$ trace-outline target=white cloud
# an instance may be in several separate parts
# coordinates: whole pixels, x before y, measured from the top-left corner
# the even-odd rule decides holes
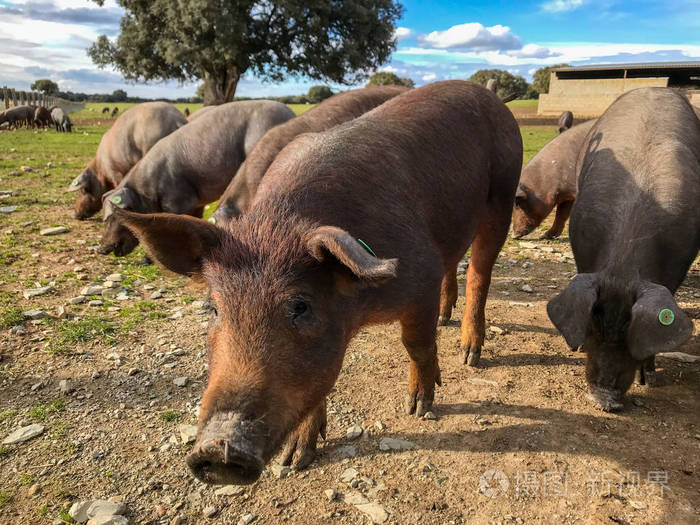
[[[577,9],[582,6],[585,2],[585,0],[548,0],[541,5],[542,10],[549,12],[556,13],[571,11]]]
[[[431,72],[426,74],[421,77],[423,81],[428,82],[430,82],[436,79],[437,77],[437,75],[435,73]]]
[[[558,53],[553,52],[549,49],[535,44],[527,44],[519,50],[510,52],[508,53],[514,56],[524,58],[546,58],[554,56],[558,56]]]
[[[443,31],[434,31],[418,38],[419,42],[422,46],[440,49],[458,49],[478,51],[519,49],[523,46],[519,37],[512,33],[509,27],[500,25],[486,27],[479,23],[466,23],[453,26]]]
[[[395,32],[395,36],[396,38],[399,42],[406,39],[411,37],[414,36],[414,32],[412,29],[404,27],[397,27]]]

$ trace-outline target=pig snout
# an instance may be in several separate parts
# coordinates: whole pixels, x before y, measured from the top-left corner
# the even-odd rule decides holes
[[[622,397],[623,399],[623,392],[613,388],[602,387],[595,385],[590,385],[590,393],[588,397],[591,402],[606,412],[617,412],[623,408]]]
[[[536,226],[527,216],[523,211],[516,207],[513,212],[512,219],[512,236],[516,239],[522,238],[532,232]]]
[[[187,464],[195,476],[203,482],[213,484],[249,484],[255,482],[260,476],[264,467],[262,440],[265,434],[260,423],[243,420],[240,415],[234,412],[220,412],[211,417],[200,430],[195,446],[187,457]]]

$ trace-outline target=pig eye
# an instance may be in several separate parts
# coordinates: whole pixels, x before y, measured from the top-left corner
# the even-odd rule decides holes
[[[515,202],[515,206],[519,208],[523,208],[525,204],[525,198],[523,197],[516,197]]]
[[[297,297],[291,301],[290,306],[290,313],[292,320],[294,320],[308,312],[310,308],[308,301],[303,298]]]

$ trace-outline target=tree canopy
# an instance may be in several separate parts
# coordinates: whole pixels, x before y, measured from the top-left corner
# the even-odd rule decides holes
[[[401,85],[413,88],[414,86],[414,81],[409,78],[402,78],[391,72],[377,72],[372,75],[369,80],[367,86]]]
[[[47,95],[53,95],[59,92],[59,88],[58,84],[49,79],[40,79],[31,84],[30,89],[33,91],[40,91]]]
[[[319,103],[333,95],[333,93],[329,87],[324,85],[320,86],[314,86],[310,88],[308,92],[306,97],[310,103]]]
[[[476,72],[467,80],[486,86],[488,80],[494,78],[497,82],[497,95],[502,98],[512,94],[516,93],[520,96],[524,96],[528,89],[528,83],[522,76],[514,75],[507,71],[496,69],[484,69]]]
[[[564,67],[570,67],[570,64],[559,64],[541,68],[536,71],[533,76],[533,87],[540,93],[548,93],[549,89],[550,77],[551,69],[555,68]]]
[[[269,0],[263,2],[251,0],[116,0],[126,12],[121,21],[119,36],[113,41],[102,34],[88,50],[89,57],[100,67],[113,66],[129,81],[162,81],[173,79],[182,82],[203,80],[205,105],[232,101],[240,78],[246,71],[264,80],[279,81],[288,75],[299,76],[341,84],[354,84],[367,77],[367,71],[375,69],[386,61],[395,47],[395,25],[402,12],[402,6],[393,0]],[[92,0],[101,6],[105,0]]]

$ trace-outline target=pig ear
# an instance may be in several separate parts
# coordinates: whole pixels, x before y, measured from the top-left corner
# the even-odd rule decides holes
[[[627,346],[634,359],[643,360],[657,353],[671,350],[679,346],[689,338],[693,331],[693,323],[677,304],[669,290],[663,286],[643,280],[637,291],[637,299],[632,308],[630,323],[627,335]]]
[[[81,189],[89,190],[91,183],[91,175],[89,171],[85,170],[77,177],[73,180],[69,186],[66,191],[71,192],[77,191]]]
[[[103,198],[103,220],[106,220],[113,212],[116,208],[125,209],[132,208],[136,199],[133,191],[127,187],[121,187],[110,191],[104,194]]]
[[[515,197],[516,199],[520,198],[525,199],[527,198],[527,195],[523,187],[519,184],[516,191]]]
[[[356,239],[343,229],[331,226],[322,226],[308,233],[305,239],[306,244],[313,257],[319,261],[325,260],[329,254],[333,256],[346,267],[358,278],[373,284],[379,284],[385,281],[396,277],[398,259],[382,259],[373,254],[367,244]]]
[[[598,294],[598,274],[584,273],[575,276],[565,290],[547,303],[547,312],[553,324],[562,334],[571,348],[579,347],[584,341],[592,310]]]
[[[155,214],[141,214],[128,211],[115,207],[113,213],[116,220],[131,231],[145,247],[149,255],[162,266],[178,274],[197,277],[201,276],[203,262],[210,254],[213,249],[220,245],[224,231],[203,220],[188,216],[163,213]]]

